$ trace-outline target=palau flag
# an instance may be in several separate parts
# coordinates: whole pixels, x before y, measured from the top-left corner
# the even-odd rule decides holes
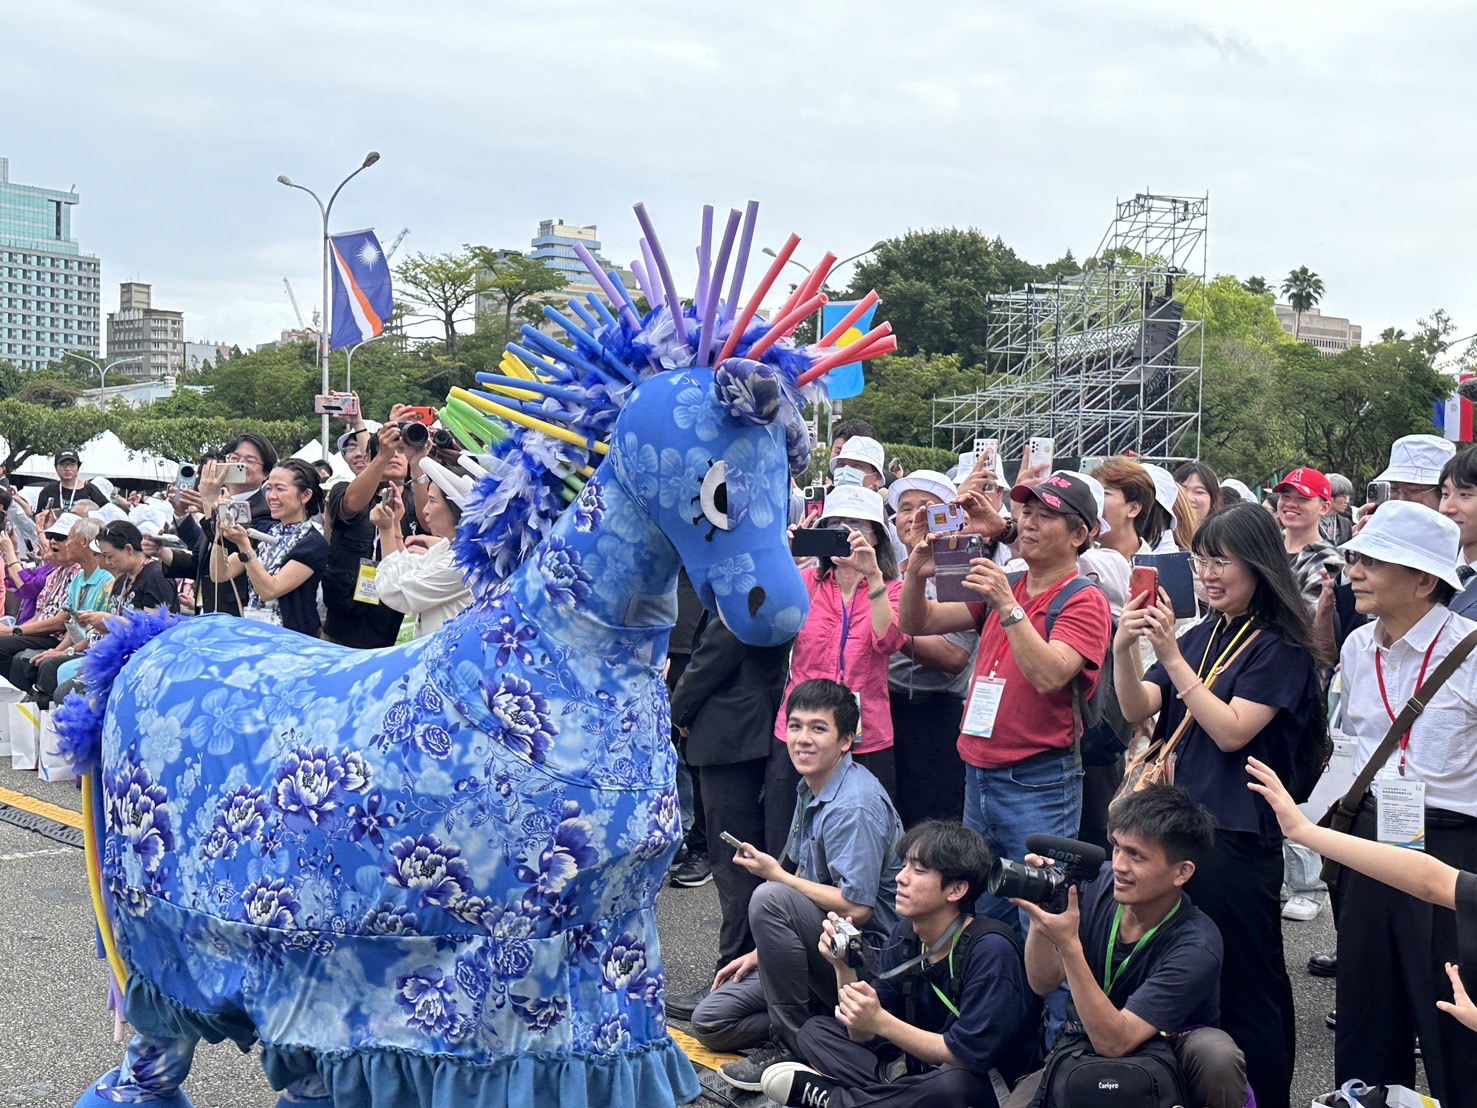
[[[861,395],[865,385],[863,370],[864,363],[859,362],[832,370],[824,378],[830,399],[844,399]],[[827,333],[843,319],[856,305],[857,301],[836,301],[825,304],[822,309],[822,334]],[[875,305],[865,312],[835,343],[838,348],[848,346],[860,339],[871,328],[876,309]]]
[[[372,229],[330,236],[333,284],[331,349],[339,349],[361,343],[380,335],[393,310],[393,300],[390,271],[382,249]]]

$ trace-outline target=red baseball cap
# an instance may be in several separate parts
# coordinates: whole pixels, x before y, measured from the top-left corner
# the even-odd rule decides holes
[[[1320,498],[1331,502],[1332,494],[1330,482],[1322,472],[1306,467],[1300,467],[1291,472],[1271,490],[1276,493],[1292,490],[1307,498]]]

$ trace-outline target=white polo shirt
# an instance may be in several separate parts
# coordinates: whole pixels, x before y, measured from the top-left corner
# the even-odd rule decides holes
[[[1427,676],[1477,625],[1437,605],[1388,649],[1377,645],[1378,620],[1355,629],[1346,640],[1341,655],[1344,710],[1343,731],[1358,742],[1356,765],[1361,770],[1373,756],[1392,723],[1391,711],[1397,716],[1415,692],[1427,649],[1431,650]],[[1477,655],[1474,651],[1439,690],[1413,726],[1406,757],[1406,776],[1426,784],[1426,806],[1477,817]],[[1393,771],[1400,762],[1398,747],[1380,772]],[[1386,695],[1382,697],[1376,667],[1378,654]],[[1380,777],[1376,776],[1372,790],[1378,795]]]

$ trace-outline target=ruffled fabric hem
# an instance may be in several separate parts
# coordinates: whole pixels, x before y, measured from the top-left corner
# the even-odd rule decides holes
[[[345,1052],[319,1052],[303,1047],[262,1042],[263,1065],[272,1088],[278,1091],[307,1075],[317,1073],[331,1090],[335,1102],[377,1108],[504,1108],[517,1104],[557,1104],[564,1108],[629,1108],[690,1103],[702,1092],[690,1061],[673,1038],[664,1037],[617,1055],[583,1055],[571,1053],[524,1054],[484,1065],[446,1055],[423,1055],[390,1047],[366,1048]],[[126,1008],[130,1022],[143,1034],[165,1037],[194,1035],[213,1043],[229,1040],[246,1052],[258,1041],[254,1028],[240,1013],[215,1015],[192,1011],[160,992],[152,982],[133,974],[127,985]]]

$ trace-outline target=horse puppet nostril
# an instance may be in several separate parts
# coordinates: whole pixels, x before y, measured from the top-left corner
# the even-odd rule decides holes
[[[764,588],[756,586],[748,594],[748,607],[751,618],[757,617],[758,612],[764,603],[766,596]]]

